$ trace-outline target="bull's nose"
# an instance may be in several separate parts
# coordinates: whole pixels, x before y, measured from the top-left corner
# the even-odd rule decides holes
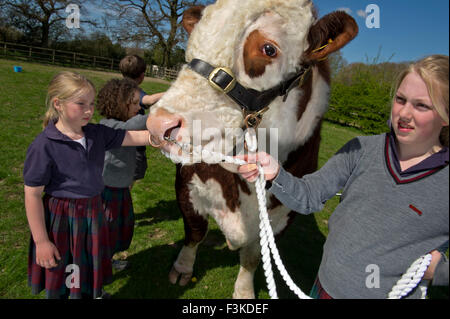
[[[164,137],[174,138],[179,128],[183,127],[183,118],[180,116],[169,112],[161,108],[159,109],[153,114],[149,116],[146,125],[150,133],[153,146],[157,146],[161,144],[165,141]]]

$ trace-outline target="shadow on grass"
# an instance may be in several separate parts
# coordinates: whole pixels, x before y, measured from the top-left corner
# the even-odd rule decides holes
[[[114,280],[119,280],[126,277],[128,282],[113,295],[113,298],[134,298],[157,299],[176,299],[180,298],[184,291],[194,288],[195,283],[191,282],[182,288],[179,284],[173,285],[169,282],[168,277],[169,272],[180,250],[183,245],[183,241],[179,241],[174,244],[161,245],[149,248],[127,258],[131,265],[130,269],[119,272],[114,275]],[[204,243],[200,246],[197,254],[198,260],[194,267],[194,276],[200,281],[208,271],[215,268],[228,267],[232,267],[238,263],[238,259],[237,254],[228,250],[223,244],[218,250],[217,245],[225,241],[223,236],[219,230],[214,230],[210,230]]]
[[[116,281],[127,277],[127,281],[112,298],[176,299],[182,298],[184,292],[194,288],[196,284],[192,282],[183,287],[170,284],[168,280],[168,274],[183,244],[183,240],[174,243],[152,247],[129,257],[131,268],[115,274]],[[308,294],[316,276],[320,262],[325,238],[319,230],[313,215],[306,216],[298,215],[288,229],[276,242],[284,265],[294,282],[301,288],[304,293]],[[217,268],[232,267],[239,265],[239,253],[228,249],[225,243],[224,237],[220,230],[214,229],[209,231],[207,237],[199,247],[196,263],[194,267],[194,275],[199,281],[210,271]],[[261,263],[256,272],[254,283],[256,296],[260,298],[267,296],[267,287]],[[273,268],[279,298],[296,298],[295,294],[289,290],[273,264]],[[164,209],[173,209],[174,213],[161,212],[159,218],[163,219],[181,217],[176,207],[176,201],[166,202],[162,201]],[[154,216],[156,209],[164,210],[160,208],[150,209],[145,213]],[[227,296],[231,297],[232,291],[228,291]],[[237,270],[232,280],[237,277]],[[215,294],[212,298],[217,298]]]
[[[146,226],[158,223],[164,221],[177,220],[182,218],[181,212],[179,210],[178,205],[176,200],[167,201],[165,200],[161,200],[154,206],[148,207],[146,211],[135,215],[135,222],[137,226]]]
[[[326,238],[318,228],[314,215],[303,215],[297,214],[294,221],[284,233],[278,238],[276,242],[280,255],[282,261],[293,282],[308,296],[312,286],[317,275],[322,256],[323,248]],[[275,264],[272,261],[272,268],[277,289],[277,294],[280,299],[297,299],[295,293],[291,291],[281,276]],[[262,290],[267,291],[266,282],[263,269],[260,265],[257,270],[255,276],[255,288],[257,297]]]

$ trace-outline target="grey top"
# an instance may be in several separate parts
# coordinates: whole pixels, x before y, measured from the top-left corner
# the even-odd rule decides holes
[[[106,152],[103,173],[103,179],[106,186],[121,188],[129,187],[132,183],[136,165],[136,147],[132,146],[126,146],[128,147],[123,147],[112,149]],[[112,128],[128,130],[146,130],[146,122],[149,115],[142,115],[138,114],[125,122],[114,119],[102,119],[99,123]]]
[[[304,215],[322,210],[326,201],[342,190],[341,201],[328,221],[329,230],[318,275],[322,286],[332,298],[385,298],[401,276],[417,258],[435,249],[444,252],[448,248],[449,234],[449,178],[448,157],[446,164],[432,170],[421,171],[403,178],[392,167],[392,152],[389,148],[389,134],[355,138],[349,142],[340,150],[317,172],[305,176],[301,179],[294,177],[282,168],[269,189],[285,206]],[[448,285],[448,260],[444,254],[436,270],[432,284]],[[418,288],[406,297],[415,298],[420,297],[420,292]]]

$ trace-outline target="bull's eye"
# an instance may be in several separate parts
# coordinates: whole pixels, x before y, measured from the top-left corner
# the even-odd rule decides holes
[[[267,43],[263,46],[262,50],[264,54],[270,57],[276,57],[277,53],[277,48],[271,44]]]

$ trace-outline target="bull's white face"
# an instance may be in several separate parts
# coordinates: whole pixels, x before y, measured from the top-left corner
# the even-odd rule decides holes
[[[216,3],[205,8],[201,19],[196,25],[190,36],[185,57],[188,62],[195,58],[203,60],[216,67],[223,66],[231,68],[237,79],[243,86],[261,91],[275,86],[285,79],[289,73],[295,72],[301,64],[301,57],[308,45],[306,40],[309,28],[315,20],[312,5],[309,0],[218,0]],[[239,106],[227,96],[210,86],[207,79],[185,66],[180,72],[177,79],[157,104],[152,107],[147,125],[152,136],[161,142],[167,135],[183,143],[192,143],[195,138],[192,133],[201,134],[202,146],[211,147],[211,143],[215,143],[213,149],[218,150],[217,143],[220,138],[222,151],[232,149],[233,138],[224,138],[230,128],[241,128],[243,124],[243,113]],[[177,152],[178,148],[173,145],[165,145],[165,151]],[[275,107],[281,107],[281,98],[277,98],[272,103]],[[242,137],[236,130],[232,133],[239,141]]]

